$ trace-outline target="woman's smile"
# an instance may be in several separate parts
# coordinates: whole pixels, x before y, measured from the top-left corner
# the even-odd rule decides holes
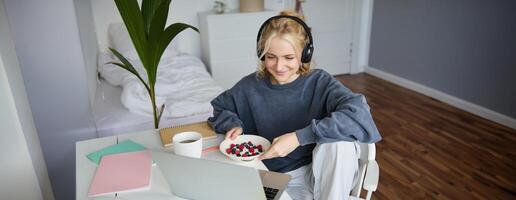
[[[295,80],[299,77],[298,71],[300,67],[300,63],[296,52],[292,44],[285,40],[279,37],[275,37],[271,40],[271,44],[269,50],[265,56],[265,67],[272,77],[271,81],[275,84],[284,84],[289,83]]]

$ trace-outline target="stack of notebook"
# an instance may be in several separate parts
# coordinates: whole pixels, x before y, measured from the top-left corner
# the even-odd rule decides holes
[[[170,147],[172,144],[172,139],[175,134],[188,131],[200,132],[203,137],[203,139],[208,139],[215,138],[216,134],[209,124],[205,121],[206,122],[202,122],[184,125],[177,126],[175,127],[159,129],[161,130],[159,132],[161,140],[164,147]]]
[[[110,146],[92,153],[87,156],[91,161],[98,164],[98,166],[90,186],[88,197],[92,197],[123,192],[145,190],[150,188],[150,181],[152,166],[152,161],[150,152],[140,145],[130,140],[126,140],[118,144]]]

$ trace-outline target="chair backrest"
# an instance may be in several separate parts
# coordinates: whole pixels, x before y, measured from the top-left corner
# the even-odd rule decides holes
[[[359,143],[360,149],[360,160],[375,160],[376,152],[375,144],[373,143]]]
[[[366,143],[358,143],[360,148],[360,155],[359,160],[358,173],[356,181],[354,182],[354,186],[351,193],[351,196],[358,197],[360,196],[360,194],[365,177],[366,172],[367,164],[371,160],[375,160],[376,152],[375,144],[374,143],[370,144]]]

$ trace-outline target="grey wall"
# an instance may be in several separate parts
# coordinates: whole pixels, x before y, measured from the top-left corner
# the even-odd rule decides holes
[[[424,85],[516,119],[516,1],[510,0],[450,0],[378,0],[374,3],[369,66]]]
[[[5,6],[10,28],[19,62],[34,120],[41,144],[48,171],[56,199],[75,199],[75,142],[84,139],[95,138],[96,134],[90,107],[89,90],[86,80],[85,61],[81,47],[81,42],[74,4],[74,0],[51,0],[47,1],[33,0],[5,0]]]
[[[1,199],[45,199],[49,200],[53,199],[52,190],[43,156],[39,139],[36,130],[26,93],[19,65],[12,40],[4,7],[4,1],[0,0],[0,110],[0,189]]]

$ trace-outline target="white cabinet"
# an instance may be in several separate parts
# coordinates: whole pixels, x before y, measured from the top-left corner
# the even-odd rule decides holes
[[[351,59],[353,25],[354,11],[353,9],[355,5],[353,0],[327,0],[315,1],[311,0],[303,3],[303,9],[306,19],[307,24],[311,27],[314,40],[314,52],[312,60],[315,62],[315,68],[321,68],[333,75],[350,73],[351,67]]]
[[[208,11],[199,13],[199,26],[201,38],[202,55],[202,59],[206,64],[214,80],[225,89],[229,89],[243,77],[255,71],[258,65],[258,59],[256,53],[256,39],[258,30],[263,22],[272,16],[277,15],[278,11],[270,11],[243,13],[233,12],[222,14],[218,14]]]

